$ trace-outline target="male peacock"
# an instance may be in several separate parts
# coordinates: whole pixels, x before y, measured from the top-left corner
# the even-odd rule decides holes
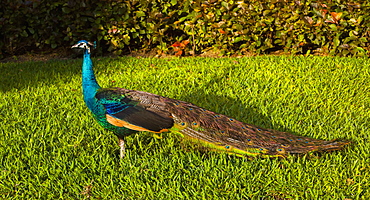
[[[172,131],[180,134],[188,139],[197,141],[211,149],[225,151],[229,153],[242,156],[285,157],[285,155],[311,152],[318,151],[327,151],[338,150],[350,142],[337,140],[327,141],[298,136],[289,133],[266,129],[244,123],[224,115],[215,113],[187,102],[172,99],[145,92],[118,88],[101,88],[96,81],[93,69],[93,64],[89,54],[94,45],[86,41],[82,40],[71,48],[83,49],[84,53],[82,69],[82,84],[84,100],[87,106],[91,111],[96,120],[105,128],[112,131],[118,136],[120,149],[120,158],[124,157],[125,150],[124,143],[124,137],[139,131],[147,131],[157,133]]]

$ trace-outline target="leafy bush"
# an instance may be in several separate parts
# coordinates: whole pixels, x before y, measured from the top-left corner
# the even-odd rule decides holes
[[[56,48],[68,46],[80,39],[98,40],[100,51],[108,51],[120,54],[133,50],[147,50],[155,48],[161,52],[167,52],[174,43],[188,44],[180,50],[175,48],[176,54],[191,53],[201,53],[211,48],[217,49],[222,54],[243,54],[247,52],[268,53],[272,51],[281,50],[288,53],[317,53],[326,55],[355,56],[369,56],[370,22],[370,4],[367,0],[356,1],[330,0],[318,2],[313,0],[299,1],[276,0],[248,1],[222,1],[214,0],[206,1],[196,0],[192,1],[188,0],[182,1],[174,0],[158,1],[136,0],[129,1],[117,0],[100,1],[96,0],[87,1],[83,0],[69,1],[56,0],[52,2],[44,0],[17,1],[7,0],[0,5],[0,9],[4,11],[0,16],[1,33],[0,50],[1,55],[22,53],[34,49]]]

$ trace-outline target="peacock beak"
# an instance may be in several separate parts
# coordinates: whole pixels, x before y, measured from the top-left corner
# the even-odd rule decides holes
[[[75,44],[77,45],[74,45],[71,47],[72,49],[77,48],[79,48],[79,44]]]

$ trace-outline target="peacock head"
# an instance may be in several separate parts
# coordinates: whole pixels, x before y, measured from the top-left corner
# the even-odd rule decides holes
[[[92,43],[93,42],[89,42],[85,40],[80,40],[79,42],[71,47],[73,49],[83,49],[85,51],[86,49],[88,54],[89,53],[90,55],[91,49],[96,47],[96,42]]]

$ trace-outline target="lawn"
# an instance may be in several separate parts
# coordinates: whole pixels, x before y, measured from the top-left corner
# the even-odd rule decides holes
[[[370,60],[356,58],[285,56],[261,56],[241,58],[173,58],[163,59],[126,57],[114,58],[93,58],[99,83],[104,87],[114,86],[145,91],[176,99],[187,101],[216,112],[228,115],[242,121],[263,127],[285,131],[304,136],[328,140],[339,138],[351,140],[352,144],[342,151],[302,156],[290,156],[285,159],[244,159],[223,153],[203,151],[173,134],[161,134],[160,138],[144,131],[126,138],[127,153],[125,159],[119,160],[117,140],[112,133],[101,128],[94,120],[83,102],[81,91],[81,59],[57,60],[42,62],[0,63],[0,199],[221,199],[370,199],[370,142],[369,138],[370,114]]]

